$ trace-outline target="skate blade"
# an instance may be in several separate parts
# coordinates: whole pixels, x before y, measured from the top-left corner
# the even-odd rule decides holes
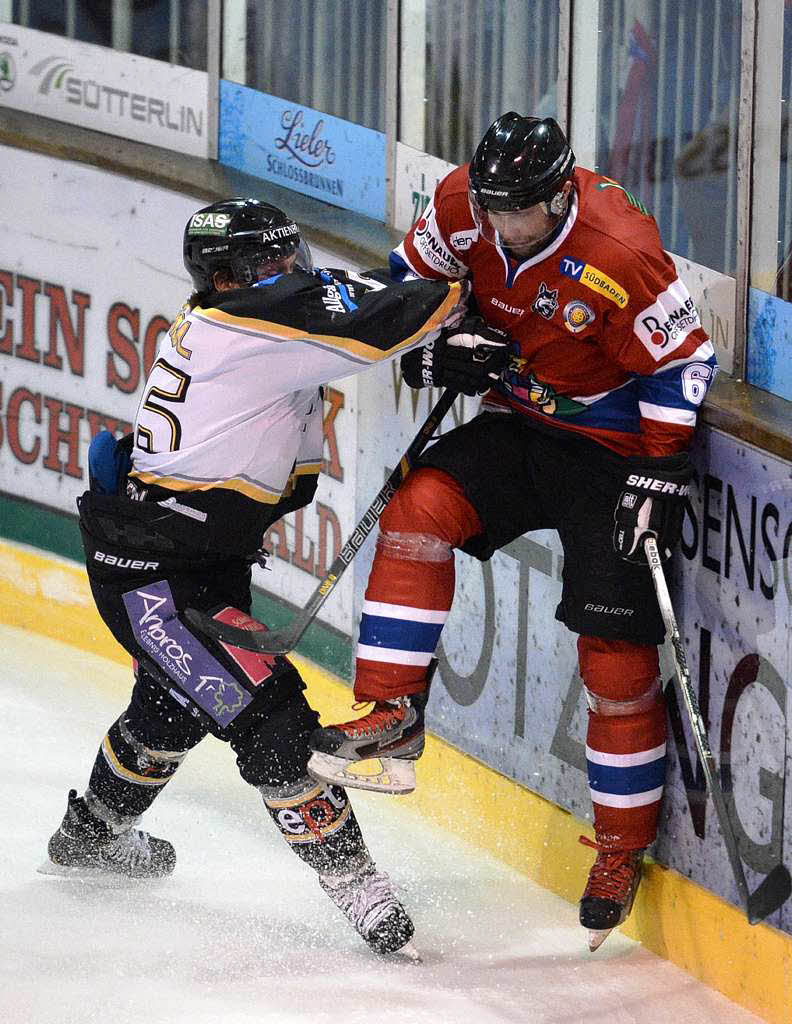
[[[590,951],[593,952],[597,950],[604,942],[614,929],[612,928],[606,929],[588,929],[588,946]]]
[[[109,870],[103,867],[77,866],[60,865],[48,859],[37,868],[37,873],[48,876],[101,883],[105,886],[116,887],[123,887],[130,884],[135,885],[144,882],[150,884],[167,876],[132,876]]]
[[[117,879],[121,877],[101,867],[87,867],[84,863],[74,867],[67,864],[57,864],[52,860],[46,860],[36,868],[39,874],[49,874],[59,879],[89,879],[93,881],[97,879]]]
[[[37,873],[44,875],[77,879],[88,879],[92,880],[99,879],[119,878],[121,876],[109,872],[101,868],[85,866],[70,866],[58,864],[48,859],[37,868]]]
[[[340,757],[315,751],[308,762],[307,769],[310,775],[320,781],[345,787],[402,795],[412,792],[416,786],[414,761],[390,757],[374,758],[361,761],[353,761]]]
[[[408,963],[418,965],[423,963],[423,959],[419,951],[412,941],[409,941],[394,954],[394,958],[403,959]]]

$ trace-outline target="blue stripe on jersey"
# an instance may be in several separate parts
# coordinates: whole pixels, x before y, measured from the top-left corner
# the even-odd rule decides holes
[[[346,285],[339,283],[337,287],[343,303],[345,307],[348,311],[353,311],[358,309],[358,305],[353,300]]]
[[[664,371],[660,371],[652,376],[636,378],[640,400],[655,405],[677,409],[696,411],[701,402],[692,402],[685,397],[682,381],[684,372],[690,364],[681,364]],[[716,358],[714,354],[708,359],[695,362],[711,367],[712,373],[709,380],[699,379],[700,385],[705,388],[713,381],[716,365]]]
[[[389,256],[389,266],[391,278],[396,281],[402,281],[407,274],[412,272],[409,266],[394,249]]]
[[[428,623],[371,615],[364,612],[361,619],[359,638],[359,642],[364,645],[411,651],[433,653],[436,648],[444,623]]]
[[[571,415],[551,417],[582,427],[605,429],[637,434],[641,432],[641,419],[639,409],[636,382],[633,380],[621,387],[609,392],[598,401]],[[494,389],[520,403],[519,396],[496,384]],[[530,403],[521,403],[536,411],[536,406]]]
[[[590,789],[595,792],[599,792],[617,795],[631,795],[650,791],[664,785],[666,773],[666,757],[662,756],[656,760],[648,763],[629,767],[603,765],[587,760],[587,771]]]

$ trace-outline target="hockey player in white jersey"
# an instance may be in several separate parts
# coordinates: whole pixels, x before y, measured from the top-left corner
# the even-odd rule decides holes
[[[119,443],[109,434],[99,435],[90,448],[91,488],[79,500],[80,522],[92,592],[105,624],[135,660],[135,681],[130,704],[103,737],[84,796],[71,791],[64,821],[49,842],[48,872],[100,871],[138,877],[167,876],[176,866],[173,845],[136,828],[139,819],[175,773],[191,748],[210,732],[231,744],[243,780],[259,789],[268,812],[295,853],[318,874],[320,884],[376,953],[403,950],[413,934],[413,925],[386,876],[376,869],[343,788],[314,782],[307,774],[308,738],[319,720],[303,695],[304,683],[288,658],[245,652],[189,630],[182,613],[190,605],[238,627],[265,628],[249,616],[251,572],[267,529],[283,515],[312,501],[323,455],[322,384],[435,339],[463,314],[462,285],[445,281],[386,284],[354,273],[313,271],[297,225],[279,209],[251,199],[231,199],[202,209],[189,218],[184,237],[184,259],[196,288],[163,341],[144,388],[132,436]]]

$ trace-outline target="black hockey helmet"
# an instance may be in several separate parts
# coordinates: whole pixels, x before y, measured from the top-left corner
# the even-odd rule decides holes
[[[521,210],[541,202],[550,203],[566,181],[573,177],[575,157],[561,128],[554,119],[522,116],[512,111],[498,117],[488,129],[474,154],[469,171],[471,200],[482,209],[503,212]]]
[[[254,199],[235,197],[203,208],[192,215],[185,226],[183,246],[184,262],[197,292],[204,293],[212,289],[214,272],[228,270],[234,280],[245,285],[253,285],[258,279],[258,268],[262,263],[282,260],[298,252],[298,263],[309,263],[303,269],[310,269],[310,253],[302,241],[297,224],[279,208]]]

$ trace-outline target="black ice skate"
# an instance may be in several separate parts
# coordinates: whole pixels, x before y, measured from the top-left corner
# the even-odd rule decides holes
[[[307,765],[309,773],[317,780],[342,786],[398,794],[413,792],[416,784],[414,761],[420,757],[424,748],[424,710],[428,694],[424,693],[375,703],[372,709],[361,718],[317,729],[311,735],[309,743],[314,751]],[[370,761],[372,765],[359,763]]]
[[[588,944],[591,951],[597,950],[613,929],[625,921],[630,913],[641,878],[644,850],[609,850],[584,836],[579,836],[581,843],[598,851],[597,857],[589,872],[588,882],[580,903],[579,919],[582,926],[589,930]]]
[[[170,843],[133,828],[118,831],[91,813],[83,797],[77,797],[76,790],[70,790],[67,811],[58,830],[51,838],[48,845],[49,860],[38,870],[45,874],[72,875],[116,875],[132,878],[156,878],[171,874],[175,866],[175,851]]]
[[[319,875],[319,882],[325,892],[344,914],[372,950],[380,955],[398,953],[416,962],[420,960],[420,956],[410,942],[414,932],[414,926],[404,907],[394,893],[388,876],[377,871],[373,862],[369,861],[358,871],[343,875]]]

